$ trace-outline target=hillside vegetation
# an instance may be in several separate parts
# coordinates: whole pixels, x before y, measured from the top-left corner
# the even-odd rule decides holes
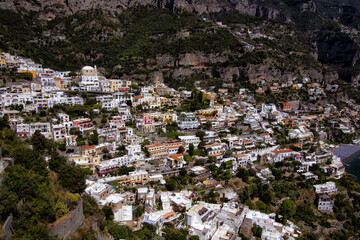
[[[2,183],[0,187],[0,223],[4,223],[9,215],[13,213],[14,219],[12,226],[15,233],[11,239],[57,239],[48,235],[49,232],[48,225],[67,214],[76,207],[81,195],[77,195],[85,190],[85,179],[89,172],[87,169],[82,169],[66,162],[66,159],[57,153],[55,145],[38,132],[34,134],[30,141],[32,148],[18,139],[15,132],[9,128],[7,120],[1,118],[0,123],[0,146],[3,152],[3,157],[11,157],[13,160],[13,165],[8,166],[2,176]],[[44,158],[47,155],[51,155],[51,160],[47,163]]]

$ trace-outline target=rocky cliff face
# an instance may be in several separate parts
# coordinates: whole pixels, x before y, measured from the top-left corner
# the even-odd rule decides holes
[[[318,82],[332,82],[338,79],[338,74],[333,71],[329,71],[325,72],[321,69],[300,67],[296,72],[291,69],[280,69],[272,59],[266,59],[262,64],[249,64],[245,66],[222,66],[217,63],[224,63],[228,61],[228,56],[225,54],[207,54],[200,52],[194,52],[196,53],[183,54],[177,57],[172,56],[168,54],[162,55],[158,55],[156,58],[157,66],[159,70],[150,74],[149,77],[136,75],[127,77],[136,79],[140,78],[154,82],[157,80],[163,80],[165,75],[175,79],[185,79],[190,77],[194,74],[205,74],[212,78],[219,78],[226,82],[232,82],[238,79],[245,79],[253,83],[257,83],[263,80],[270,82],[277,81],[282,82],[286,82],[293,79],[306,77],[314,80]]]
[[[318,60],[325,63],[338,64],[344,64],[350,66],[360,65],[360,57],[359,44],[352,39],[348,37],[335,37],[327,36],[317,41],[317,46]]]
[[[117,0],[102,1],[84,0],[55,0],[51,1],[43,0],[5,0],[0,3],[0,9],[7,9],[15,11],[19,9],[24,9],[28,11],[32,11],[39,12],[39,18],[47,20],[52,20],[57,14],[72,14],[78,11],[93,8],[100,8],[114,12],[121,12],[130,7],[137,5],[152,5],[161,8],[167,8],[175,12],[185,10],[199,14],[215,13],[235,9],[242,13],[244,13],[255,16],[273,19],[273,20],[290,21],[290,17],[280,10],[278,9],[269,7],[257,0],[253,1],[247,0],[176,0],[127,0],[123,1]],[[313,9],[315,4],[305,4],[304,6],[300,5],[300,9]]]

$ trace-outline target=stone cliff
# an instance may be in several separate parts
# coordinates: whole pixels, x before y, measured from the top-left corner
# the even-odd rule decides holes
[[[360,64],[360,57],[359,44],[352,39],[346,36],[337,36],[333,37],[333,36],[328,35],[317,41],[317,46],[318,60],[325,63],[338,64],[343,64],[349,66],[354,66]]]
[[[149,80],[154,82],[159,79],[163,80],[164,76],[176,79],[185,79],[190,77],[194,74],[205,74],[212,78],[220,78],[225,82],[232,82],[238,79],[246,79],[253,83],[256,83],[264,80],[268,82],[278,81],[283,82],[298,78],[309,78],[319,82],[332,82],[338,79],[338,74],[333,71],[324,71],[324,69],[301,67],[296,70],[284,68],[279,68],[273,59],[266,59],[260,64],[248,64],[245,66],[225,66],[229,59],[229,57],[225,54],[207,54],[200,52],[196,52],[192,53],[182,54],[176,57],[168,54],[162,55],[158,55],[156,58],[156,65],[158,70],[147,76],[133,75],[128,77],[136,79]]]
[[[82,0],[55,0],[51,1],[43,0],[5,0],[0,3],[0,9],[7,9],[15,11],[21,9],[29,11],[39,12],[39,18],[49,20],[54,18],[59,14],[72,14],[78,11],[93,8],[100,8],[114,12],[121,12],[130,7],[137,5],[152,5],[161,8],[167,8],[175,12],[185,10],[199,14],[204,14],[215,13],[235,9],[242,13],[244,13],[255,16],[268,18],[276,20],[290,21],[290,17],[280,10],[266,6],[262,1],[256,0],[226,0],[228,1],[220,0],[137,0],[128,0],[124,1],[114,0],[104,1]],[[299,8],[303,10],[317,8],[312,5],[305,4]]]

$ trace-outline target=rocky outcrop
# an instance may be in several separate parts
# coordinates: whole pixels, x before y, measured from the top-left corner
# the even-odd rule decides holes
[[[6,240],[11,239],[11,238],[13,234],[13,229],[12,225],[13,221],[13,217],[12,212],[8,217],[3,225],[1,231],[2,229],[3,233],[2,239]]]
[[[296,4],[296,8],[300,11],[302,12],[307,11],[312,12],[316,12],[317,6],[316,8],[316,4],[312,1],[311,0],[306,2],[307,1],[301,2]]]
[[[169,54],[159,55],[157,55],[155,59],[158,67],[163,68],[174,68],[181,67],[185,68],[189,67],[193,67],[197,68],[202,67],[207,67],[217,63],[222,63],[228,61],[228,57],[226,55],[219,53],[213,53],[195,52],[191,52],[193,53],[180,54],[180,55],[176,57]]]
[[[95,222],[91,224],[91,227],[94,232],[97,239],[98,240],[114,240],[114,239],[110,234],[101,232],[100,230],[97,222]]]
[[[163,74],[174,79],[185,79],[189,77],[193,74],[206,74],[212,78],[219,78],[226,82],[232,82],[242,78],[251,81],[249,82],[257,83],[262,81],[271,82],[275,81],[284,82],[298,78],[304,78],[306,77],[318,82],[332,82],[340,78],[336,72],[328,71],[324,71],[321,69],[311,68],[307,68],[299,66],[297,70],[284,68],[280,69],[272,59],[266,59],[262,64],[248,64],[245,66],[225,66],[229,58],[224,54],[207,54],[200,52],[185,54],[175,57],[168,54],[156,57],[157,66],[159,70],[150,74],[148,79],[153,82],[163,79]],[[140,78],[137,74],[136,76],[129,76],[135,79]],[[225,63],[223,67],[221,63]]]
[[[216,13],[233,9],[235,9],[242,13],[244,13],[255,16],[269,18],[276,20],[283,20],[290,21],[289,17],[279,10],[274,8],[268,7],[261,1],[257,0],[250,1],[250,0],[185,0],[127,0],[123,1],[115,0],[102,1],[84,0],[55,0],[51,1],[43,0],[38,0],[34,1],[30,0],[5,0],[0,3],[0,9],[10,9],[8,10],[24,9],[29,11],[40,12],[39,16],[40,18],[49,20],[54,18],[58,14],[72,14],[78,11],[94,8],[100,8],[114,12],[121,12],[126,9],[138,5],[152,5],[161,8],[168,8],[174,12],[178,12],[184,10],[200,14]]]
[[[356,74],[355,75],[351,77],[351,83],[355,86],[357,87],[360,86],[360,73]]]
[[[288,16],[280,10],[274,8],[270,8],[265,6],[258,6],[256,10],[256,12],[255,16],[263,18],[267,18],[270,19],[285,22],[291,22],[291,20],[289,16]]]
[[[318,60],[325,63],[338,64],[342,64],[350,66],[360,65],[360,59],[359,44],[352,39],[346,36],[338,36],[334,37],[330,36],[327,36],[317,41],[317,46]]]

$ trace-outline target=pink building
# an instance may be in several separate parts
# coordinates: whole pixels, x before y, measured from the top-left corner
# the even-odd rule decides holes
[[[143,115],[142,113],[143,125],[150,125],[155,123],[155,121],[148,116],[148,115],[144,113]]]

